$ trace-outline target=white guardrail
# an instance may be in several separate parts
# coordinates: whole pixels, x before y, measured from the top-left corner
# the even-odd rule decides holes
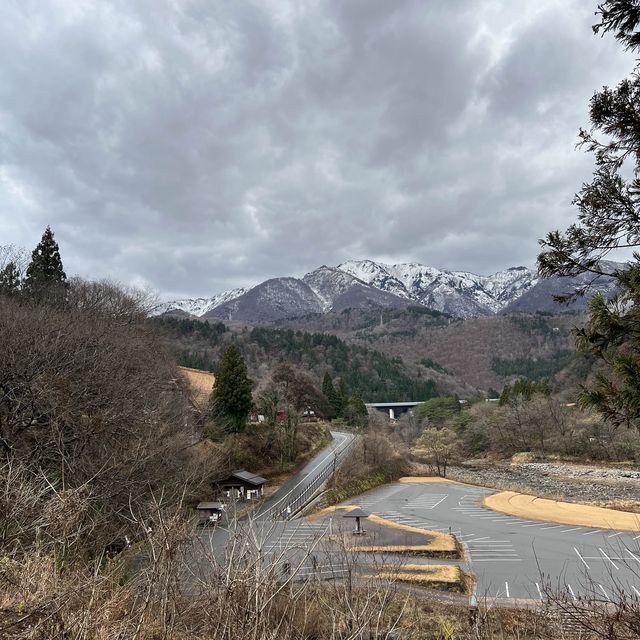
[[[267,517],[273,520],[288,520],[309,502],[315,494],[335,471],[337,467],[356,441],[358,437],[353,437],[344,444],[340,443],[317,464],[311,472],[273,505],[263,512],[257,513],[258,517]],[[320,470],[306,486],[299,488],[306,483],[309,475],[315,471],[320,466]]]

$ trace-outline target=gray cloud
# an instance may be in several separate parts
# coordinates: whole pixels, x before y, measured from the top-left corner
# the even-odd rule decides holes
[[[634,61],[611,40],[593,37],[590,28],[596,3],[582,0],[481,0],[439,1],[333,0],[212,3],[208,0],[116,0],[112,1],[34,0],[4,6],[0,32],[0,242],[34,246],[47,223],[54,227],[68,272],[150,286],[170,296],[205,295],[279,275],[300,274],[323,263],[334,264],[349,258],[408,260],[484,273],[535,260],[538,236],[572,219],[571,195],[590,174],[591,160],[574,149],[577,128],[587,122],[587,99],[600,85],[615,83],[631,70]]]

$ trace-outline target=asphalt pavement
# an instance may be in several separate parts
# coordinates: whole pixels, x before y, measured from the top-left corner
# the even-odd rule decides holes
[[[453,533],[466,548],[469,568],[477,576],[476,597],[543,600],[550,593],[562,593],[569,599],[617,600],[622,596],[640,599],[640,519],[637,533],[631,533],[526,520],[495,512],[481,505],[483,498],[494,490],[442,482],[435,484],[390,484],[348,501],[368,511],[399,523],[421,528]]]
[[[356,437],[353,433],[332,431],[333,441],[319,453],[279,489],[255,512],[254,517],[269,517],[273,519],[287,519],[298,510],[305,506],[324,484],[339,465],[347,454]]]

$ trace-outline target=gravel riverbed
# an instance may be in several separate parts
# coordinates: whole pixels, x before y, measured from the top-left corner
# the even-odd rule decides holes
[[[467,465],[450,467],[447,474],[449,478],[463,482],[505,490],[510,490],[573,502],[589,502],[640,501],[640,471],[555,463],[542,463],[504,464],[490,467],[484,467]]]

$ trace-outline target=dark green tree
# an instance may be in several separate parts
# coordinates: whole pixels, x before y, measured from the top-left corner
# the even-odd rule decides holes
[[[12,296],[20,292],[20,275],[19,270],[15,262],[9,261],[1,271],[0,269],[0,295]]]
[[[441,427],[449,420],[461,412],[461,407],[460,403],[457,397],[451,396],[446,397],[440,397],[431,399],[417,406],[414,412],[415,418],[420,422],[424,421],[429,425]]]
[[[67,286],[67,278],[62,263],[58,245],[50,228],[47,227],[40,241],[32,253],[31,261],[27,268],[23,286],[23,290],[26,295],[38,301],[59,301],[64,298],[64,292]]]
[[[337,417],[341,408],[341,404],[332,380],[330,375],[327,371],[324,375],[322,385],[322,392],[325,396],[330,406],[328,416],[326,416],[330,419]]]
[[[349,393],[346,381],[344,377],[341,377],[336,392],[336,402],[335,409],[338,417],[344,417],[345,410],[349,399]]]
[[[236,344],[231,344],[226,349],[223,355],[217,372],[210,404],[211,413],[224,429],[231,432],[240,432],[244,431],[249,413],[252,407],[251,381],[248,377],[246,365],[240,350]]]
[[[578,221],[563,232],[553,230],[541,243],[543,251],[538,258],[538,269],[543,276],[558,276],[588,275],[587,284],[578,292],[569,292],[565,299],[585,293],[592,282],[606,275],[612,276],[617,286],[617,294],[609,300],[596,293],[589,302],[589,321],[577,335],[577,348],[583,352],[593,354],[607,365],[590,388],[584,387],[579,397],[581,405],[595,407],[615,424],[632,424],[640,431],[640,253],[634,252],[633,259],[623,266],[614,266],[603,261],[618,249],[640,248],[640,64],[636,64],[633,73],[614,88],[605,87],[592,97],[590,105],[591,129],[579,131],[580,143],[596,158],[592,182],[583,185],[575,198]],[[640,52],[640,3],[636,0],[607,0],[598,6],[599,23],[594,26],[594,33],[611,33],[628,50]]]
[[[532,381],[526,378],[520,378],[513,383],[505,385],[501,394],[499,404],[502,405],[514,405],[520,402],[532,400],[533,396],[538,394],[547,396],[551,393],[549,387],[546,381],[538,382]]]
[[[365,428],[368,424],[368,412],[365,404],[359,396],[354,396],[349,399],[344,412],[344,416],[347,423],[351,426],[361,428]]]

